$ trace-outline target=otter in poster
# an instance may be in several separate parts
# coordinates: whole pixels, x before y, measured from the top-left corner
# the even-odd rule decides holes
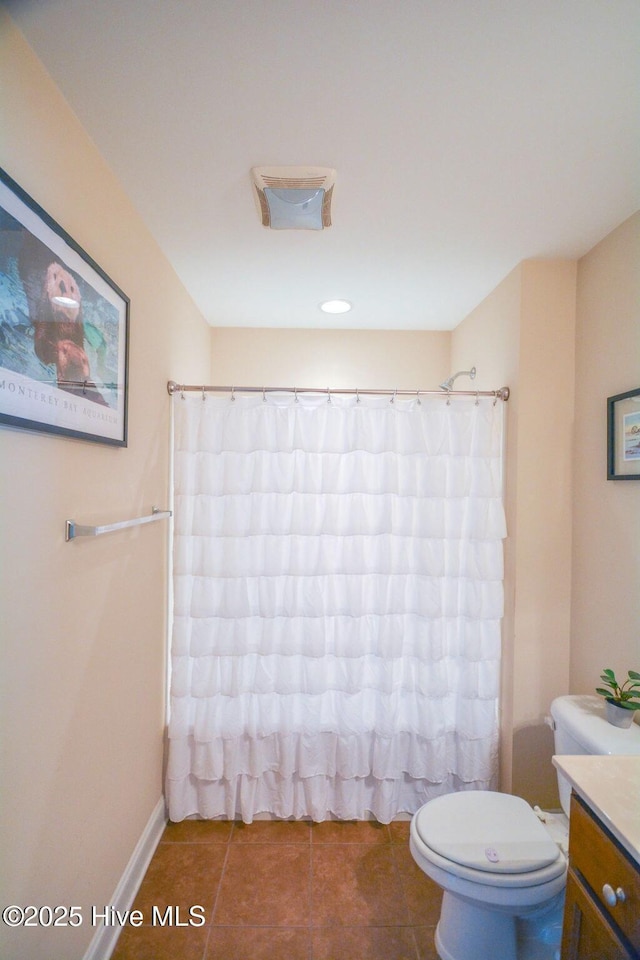
[[[27,299],[29,314],[34,331],[34,350],[39,359],[46,365],[55,365],[58,388],[101,404],[107,404],[90,378],[90,363],[84,347],[85,337],[82,310],[82,297],[77,282],[71,273],[44,244],[31,234],[26,234],[20,250],[18,261],[18,269]]]

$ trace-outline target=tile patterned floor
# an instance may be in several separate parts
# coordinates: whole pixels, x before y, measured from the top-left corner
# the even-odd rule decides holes
[[[397,822],[387,826],[371,822],[328,822],[324,823],[257,821],[249,825],[216,821],[188,821],[167,825],[133,905],[145,918],[142,927],[125,926],[111,960],[438,960],[433,941],[442,898],[439,889],[416,867],[408,848],[409,822]],[[196,904],[204,908],[193,916],[197,921],[204,914],[205,924],[189,926],[189,909]],[[172,906],[174,926],[158,924]],[[183,926],[175,925],[177,906]]]

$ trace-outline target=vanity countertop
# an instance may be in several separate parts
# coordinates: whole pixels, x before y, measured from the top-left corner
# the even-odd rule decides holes
[[[577,755],[559,755],[553,757],[553,763],[565,776],[577,793],[582,798],[616,838],[635,861],[640,865],[640,756],[629,756],[607,755],[603,756]]]

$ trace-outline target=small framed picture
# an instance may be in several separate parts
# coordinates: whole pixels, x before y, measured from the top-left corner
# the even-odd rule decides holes
[[[640,480],[640,388],[607,398],[607,441],[608,445],[607,480]]]
[[[119,446],[127,446],[127,376],[129,300],[90,256],[27,194],[4,171],[0,170],[0,424]]]

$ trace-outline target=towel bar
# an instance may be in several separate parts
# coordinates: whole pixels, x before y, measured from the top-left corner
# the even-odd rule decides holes
[[[89,536],[97,536],[123,529],[144,524],[171,517],[173,512],[166,510],[161,510],[154,506],[150,515],[140,517],[104,525],[94,526],[77,524],[74,520],[67,520],[65,538],[67,542],[78,537]]]

